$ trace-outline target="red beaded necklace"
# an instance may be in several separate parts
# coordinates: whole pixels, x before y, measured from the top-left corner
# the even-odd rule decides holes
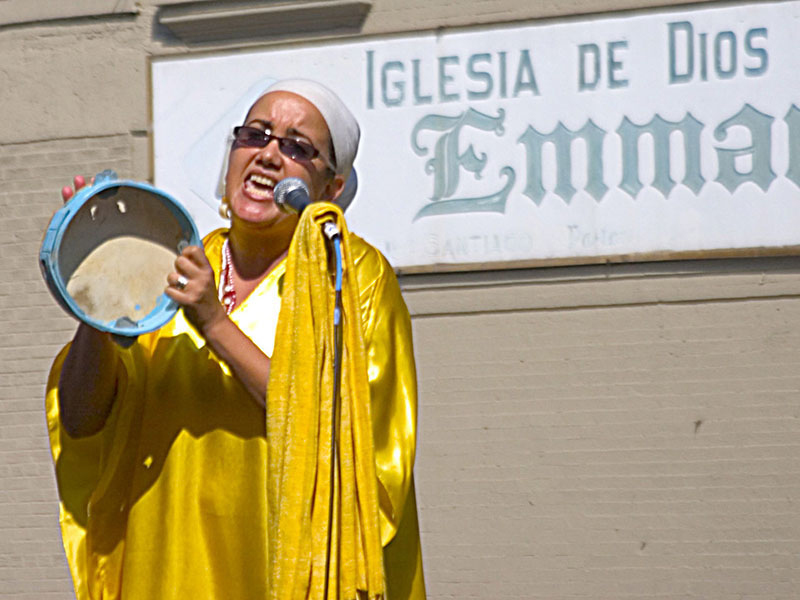
[[[236,305],[236,296],[233,279],[233,262],[228,239],[225,240],[222,250],[222,265],[219,289],[219,299],[228,314],[232,312]]]

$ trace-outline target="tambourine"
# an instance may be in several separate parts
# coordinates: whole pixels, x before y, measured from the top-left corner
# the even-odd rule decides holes
[[[159,328],[168,322],[178,310],[178,305],[164,294],[168,274],[173,271],[175,258],[188,245],[201,245],[196,226],[186,209],[170,195],[146,183],[118,179],[114,171],[104,171],[95,177],[94,183],[79,190],[52,218],[46,232],[39,255],[42,274],[51,294],[68,313],[97,329],[119,336],[131,338]]]

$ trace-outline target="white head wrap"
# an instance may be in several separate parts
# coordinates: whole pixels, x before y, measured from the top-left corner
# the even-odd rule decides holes
[[[345,188],[335,202],[345,211],[353,200],[358,188],[358,178],[353,165],[360,138],[360,128],[354,116],[338,96],[326,86],[311,80],[301,79],[287,79],[275,82],[258,95],[258,99],[271,92],[284,91],[299,95],[313,104],[324,118],[329,131],[335,155],[336,174],[345,177]],[[225,153],[217,188],[217,195],[221,200],[220,213],[223,218],[230,218],[229,207],[225,200],[225,181],[229,159],[229,153]]]
[[[323,117],[328,127],[335,154],[336,164],[336,173],[343,176],[345,180],[349,177],[357,151],[360,137],[360,128],[354,116],[338,96],[327,87],[315,81],[303,79],[286,79],[275,83],[265,90],[265,94],[280,91],[290,92],[302,97],[315,106]]]

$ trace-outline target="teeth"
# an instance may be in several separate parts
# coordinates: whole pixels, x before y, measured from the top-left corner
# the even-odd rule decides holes
[[[271,187],[275,187],[275,181],[268,177],[257,174],[250,175],[250,180],[260,185]]]
[[[272,189],[267,189],[254,185],[251,181],[247,181],[245,185],[247,191],[251,196],[264,199],[269,198],[272,192]]]
[[[266,199],[270,197],[276,183],[274,179],[260,174],[252,174],[245,180],[245,186],[249,194],[257,198]]]

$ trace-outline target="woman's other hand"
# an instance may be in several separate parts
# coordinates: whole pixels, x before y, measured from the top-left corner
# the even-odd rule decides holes
[[[165,291],[166,295],[183,306],[187,318],[198,331],[205,335],[212,326],[228,317],[218,297],[213,271],[202,249],[197,246],[187,246],[175,260],[175,271],[167,276],[168,286]]]
[[[228,316],[218,297],[213,271],[201,247],[189,245],[175,260],[175,271],[167,277],[168,286],[165,294],[183,306],[184,313],[189,321],[205,339],[217,356],[228,364],[259,406],[265,408],[265,394],[269,377],[270,359],[238,327]]]

